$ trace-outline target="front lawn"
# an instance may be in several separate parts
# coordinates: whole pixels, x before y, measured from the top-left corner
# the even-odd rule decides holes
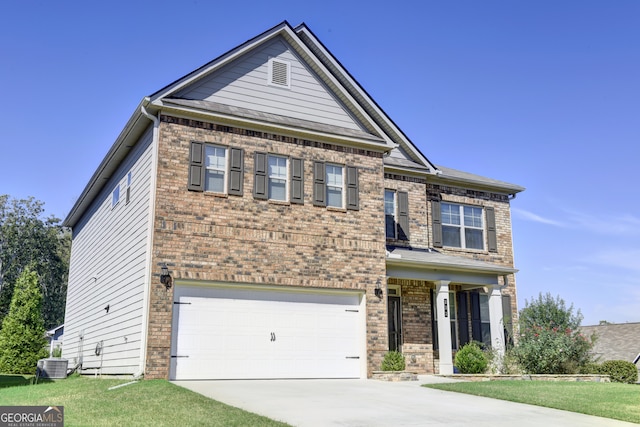
[[[181,425],[200,426],[287,426],[282,423],[226,405],[162,380],[146,380],[112,390],[108,388],[125,383],[129,380],[100,379],[77,377],[29,386],[32,381],[28,376],[14,376],[0,375],[0,402],[4,405],[19,405],[24,406],[35,405],[64,406],[65,426],[177,426]]]
[[[485,381],[483,382],[466,382],[439,384],[429,384],[423,386],[437,389],[464,393],[510,401],[530,404],[626,421],[640,423],[640,385],[615,383],[571,382],[517,381]]]

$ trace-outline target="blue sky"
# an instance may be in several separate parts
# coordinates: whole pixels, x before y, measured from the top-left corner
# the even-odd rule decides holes
[[[287,19],[294,26],[304,21],[406,134],[432,162],[525,186],[527,190],[512,202],[514,240],[519,304],[548,291],[583,311],[585,325],[604,320],[616,322],[640,322],[640,193],[634,172],[640,155],[640,6],[639,0],[433,1],[306,1],[234,2],[202,1],[116,1],[104,2],[8,0],[0,15],[0,80],[3,94],[0,106],[0,193],[19,198],[32,196],[45,202],[46,213],[64,218],[141,99],[228,50]]]

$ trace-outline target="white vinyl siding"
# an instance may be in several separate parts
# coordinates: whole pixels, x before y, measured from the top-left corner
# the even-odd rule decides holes
[[[218,71],[178,93],[177,96],[189,99],[209,101],[231,106],[253,109],[262,112],[357,130],[364,130],[363,126],[359,124],[341,103],[316,76],[314,72],[291,49],[284,39],[278,37],[250,55],[242,57]],[[271,59],[289,64],[289,87],[281,85],[269,84]]]
[[[66,307],[63,357],[69,359],[71,365],[82,361],[84,373],[100,372],[106,374],[134,374],[140,367],[143,309],[143,298],[145,285],[147,239],[151,229],[149,221],[152,163],[151,129],[149,129],[81,219],[73,229],[73,237]],[[112,209],[112,190],[116,184],[126,186],[129,182],[129,172],[136,178],[130,182],[131,191],[136,195],[127,203]],[[95,348],[102,342],[101,356],[95,356]],[[104,310],[108,304],[109,311]]]

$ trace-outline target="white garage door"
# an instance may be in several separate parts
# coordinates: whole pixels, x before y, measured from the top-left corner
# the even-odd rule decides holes
[[[171,379],[255,379],[278,378],[359,378],[364,357],[363,350],[364,329],[363,312],[360,306],[361,295],[356,293],[344,294],[331,294],[208,287],[177,286],[175,290],[173,321]]]

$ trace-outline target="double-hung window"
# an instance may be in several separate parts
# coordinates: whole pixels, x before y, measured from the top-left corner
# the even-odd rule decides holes
[[[188,187],[189,191],[206,192],[211,192],[219,194],[243,196],[244,150],[239,148],[208,144],[202,142],[192,141],[189,156],[189,172]]]
[[[296,204],[304,204],[304,159],[271,154],[263,152],[254,152],[254,183],[253,194],[255,199],[271,200]]]
[[[326,164],[326,176],[327,206],[340,208],[344,207],[343,190],[344,181],[343,178],[343,167],[338,165]]]
[[[227,169],[227,149],[223,147],[211,145],[205,145],[205,186],[204,190],[219,193],[225,193],[227,188],[225,188]]]
[[[349,210],[359,210],[359,188],[358,169],[354,166],[346,166],[322,162],[316,160],[313,164],[313,204],[316,206],[331,207]]]
[[[387,239],[396,239],[396,192],[392,190],[385,190],[384,200],[385,220],[385,233]]]
[[[385,222],[385,234],[387,239],[409,240],[408,192],[405,192],[386,189],[384,196]]]
[[[288,192],[287,191],[287,158],[282,156],[268,155],[268,198],[272,200],[286,201]]]
[[[441,207],[442,237],[444,246],[484,250],[484,232],[483,209],[480,207],[461,205],[442,202]]]

